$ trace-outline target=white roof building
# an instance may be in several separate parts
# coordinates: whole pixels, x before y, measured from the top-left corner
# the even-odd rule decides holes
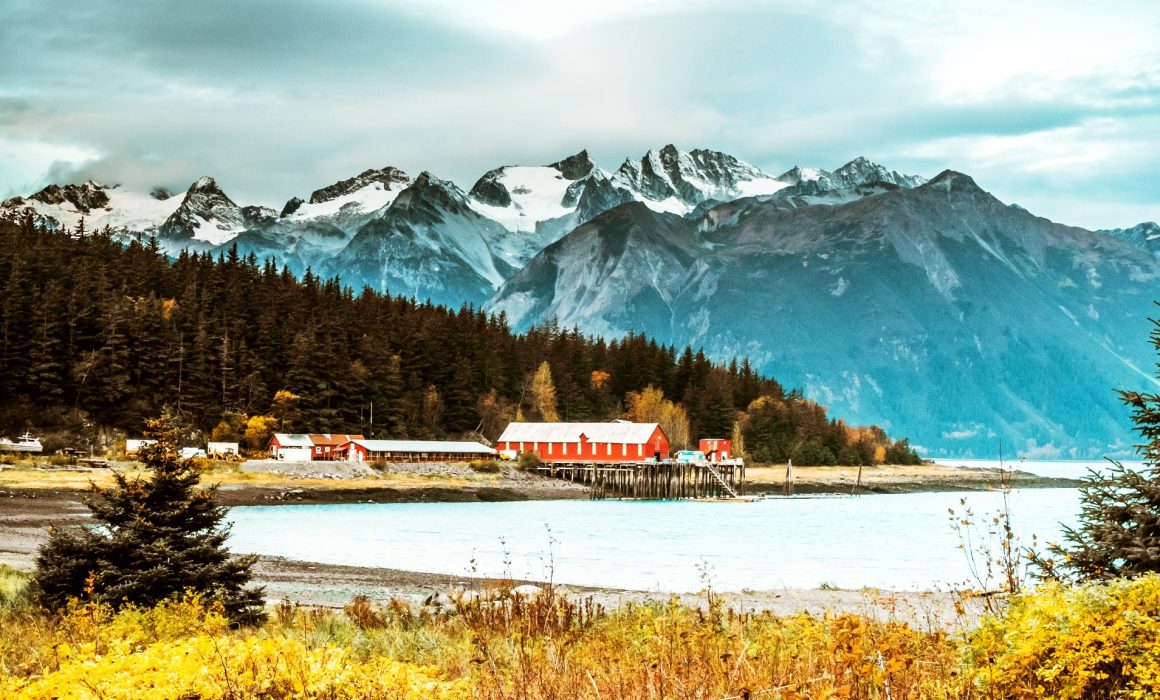
[[[511,422],[498,439],[498,443],[575,443],[580,441],[580,436],[584,435],[589,442],[620,444],[643,444],[649,442],[658,427],[658,423],[637,423],[625,421],[594,423],[551,423]]]
[[[361,447],[369,452],[396,453],[476,454],[494,456],[495,450],[475,441],[437,441],[356,439],[349,442]]]
[[[278,433],[273,436],[272,441],[276,441],[279,446],[285,448],[298,448],[302,447],[311,448],[314,444],[308,434],[288,434]]]

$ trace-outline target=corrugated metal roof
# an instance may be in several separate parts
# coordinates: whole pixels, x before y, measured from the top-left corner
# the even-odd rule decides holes
[[[597,423],[541,423],[511,422],[497,441],[502,442],[535,442],[574,443],[579,442],[579,435],[584,434],[590,442],[607,443],[642,444],[648,441],[658,426],[658,423],[636,423],[624,421]]]
[[[281,447],[314,447],[309,435],[303,434],[283,434],[279,433],[274,435],[274,439],[276,439]]]
[[[461,454],[465,453],[493,455],[495,450],[480,443],[471,441],[429,441],[407,440],[375,440],[357,439],[351,441],[371,452],[418,453],[448,453]]]

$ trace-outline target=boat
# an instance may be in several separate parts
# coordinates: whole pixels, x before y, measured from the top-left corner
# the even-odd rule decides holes
[[[39,439],[34,437],[27,432],[15,441],[10,440],[6,438],[0,438],[0,452],[40,453],[44,449]]]

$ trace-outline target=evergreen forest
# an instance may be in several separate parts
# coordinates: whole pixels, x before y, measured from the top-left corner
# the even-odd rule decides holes
[[[905,440],[892,441],[878,428],[855,428],[827,415],[823,407],[755,372],[745,359],[716,364],[695,349],[664,346],[638,334],[608,341],[550,325],[515,335],[503,318],[469,307],[454,309],[344,286],[341,279],[320,279],[308,271],[299,279],[272,261],[239,256],[235,248],[218,254],[185,252],[170,260],[152,243],[122,243],[109,231],[49,230],[29,218],[0,220],[0,424],[0,436],[31,430],[46,437],[45,447],[113,448],[121,437],[141,434],[149,418],[168,413],[189,440],[240,440],[246,449],[261,450],[272,431],[361,433],[375,438],[497,437],[509,420],[603,421],[620,417],[661,422],[680,448],[702,437],[735,438],[757,460],[816,464],[918,461]]]

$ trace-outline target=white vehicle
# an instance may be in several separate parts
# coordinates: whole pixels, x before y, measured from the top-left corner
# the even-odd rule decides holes
[[[707,460],[706,456],[703,451],[695,450],[684,450],[678,452],[676,456],[676,462],[679,464],[704,464]]]

